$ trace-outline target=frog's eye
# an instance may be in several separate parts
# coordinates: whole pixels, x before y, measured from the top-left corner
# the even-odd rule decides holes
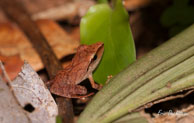
[[[97,58],[97,54],[95,54],[92,60],[93,61],[95,61]]]
[[[87,69],[88,72],[90,68],[92,68],[93,65],[95,65],[97,58],[98,57],[96,53],[91,60],[88,68]]]

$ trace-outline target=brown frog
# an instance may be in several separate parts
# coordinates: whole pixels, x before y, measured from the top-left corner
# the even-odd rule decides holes
[[[99,42],[91,45],[80,45],[77,50],[77,52],[72,60],[72,62],[65,68],[57,73],[54,79],[53,79],[48,83],[52,83],[51,87],[50,89],[51,93],[61,96],[69,98],[80,98],[87,97],[93,94],[94,93],[87,94],[87,89],[83,86],[77,85],[80,83],[84,80],[88,78],[93,88],[98,89],[100,89],[102,86],[95,83],[92,77],[92,73],[95,69],[99,63],[103,54],[104,48],[104,47],[103,43]]]

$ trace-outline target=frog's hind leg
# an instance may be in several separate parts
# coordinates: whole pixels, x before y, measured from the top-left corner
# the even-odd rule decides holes
[[[70,98],[80,98],[87,97],[91,95],[92,95],[92,93],[85,95],[87,93],[87,89],[84,87],[79,85],[67,84],[60,84],[60,86],[57,82],[56,84],[53,84],[50,89],[50,91],[54,94],[65,97]]]
[[[93,92],[91,93],[90,93],[86,95],[71,95],[71,98],[85,98],[90,96],[94,94]]]

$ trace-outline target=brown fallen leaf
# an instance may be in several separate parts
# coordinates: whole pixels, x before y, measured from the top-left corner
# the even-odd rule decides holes
[[[75,40],[80,40],[80,27],[79,26],[77,27],[72,28],[72,29],[69,33],[70,36]]]
[[[1,9],[0,7],[0,22],[5,22],[3,23],[8,22],[8,19],[7,18]]]
[[[36,21],[41,31],[49,43],[52,47],[54,51],[55,51],[58,58],[60,58],[67,55],[74,53],[75,53],[76,49],[79,44],[79,40],[75,40],[70,36],[69,36],[67,32],[66,32],[57,24],[50,20],[40,20]]]
[[[24,64],[23,59],[22,61],[19,55],[9,56],[4,56],[0,55],[0,61],[2,61],[4,65],[6,71],[10,79],[12,80],[17,76],[20,71],[23,64]],[[2,73],[1,69],[0,71],[0,75]]]
[[[153,0],[124,0],[123,2],[126,9],[129,10],[133,10],[141,8],[146,6]]]
[[[90,7],[95,4],[94,0],[60,0],[64,2],[63,3],[50,7],[48,6],[47,8],[40,10],[42,11],[33,12],[33,9],[31,9],[32,13],[32,18],[36,20],[37,19],[44,19],[61,20],[65,20],[63,19],[70,21],[70,22],[74,20],[74,18],[79,17],[83,17],[89,8]],[[39,6],[40,9],[43,6]],[[40,0],[42,1],[44,0]],[[37,2],[36,4],[38,4]],[[48,5],[48,2],[47,3]]]
[[[42,69],[43,65],[38,55],[26,37],[17,26],[14,25],[9,23],[0,23],[0,53],[4,56],[12,56],[18,54],[19,54],[22,60],[25,60],[29,62],[36,71]],[[67,34],[58,24],[53,21],[49,20],[38,20],[37,23],[43,34],[46,38],[53,49],[55,53],[59,59],[70,54],[71,54],[75,53],[76,49],[79,45],[79,41],[74,40],[74,39]]]
[[[77,17],[82,17],[86,13],[90,6],[94,5],[96,1],[92,0],[32,0],[16,0],[19,2],[23,4],[28,12],[32,17],[35,20],[39,19],[43,19],[62,20],[67,20],[71,22],[73,20]],[[5,22],[6,18],[1,9],[0,10],[0,22]]]
[[[194,121],[194,105],[192,104],[188,105],[187,105],[183,108],[179,108],[175,110],[170,110],[164,111],[161,109],[157,112],[159,113],[154,113],[153,116],[155,117],[150,117],[150,120],[154,123],[193,123]]]

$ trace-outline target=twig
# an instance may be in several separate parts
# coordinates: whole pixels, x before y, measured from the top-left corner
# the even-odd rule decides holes
[[[7,73],[1,60],[0,61],[0,68],[2,71],[3,75],[8,82],[11,83],[11,79],[9,77]]]
[[[61,64],[56,57],[56,56],[49,45],[45,38],[44,38],[36,24],[31,19],[29,15],[25,9],[21,4],[21,3],[16,2],[16,0],[1,0],[0,3],[0,5],[9,18],[10,19],[18,24],[18,25],[23,31],[33,45],[36,50],[39,54],[44,65],[48,73],[50,78],[51,78],[56,74],[59,69],[62,69],[62,65]],[[56,101],[58,105],[59,113],[63,120],[63,122],[70,123],[74,122],[73,121],[73,107],[70,99],[59,97],[57,97]]]

